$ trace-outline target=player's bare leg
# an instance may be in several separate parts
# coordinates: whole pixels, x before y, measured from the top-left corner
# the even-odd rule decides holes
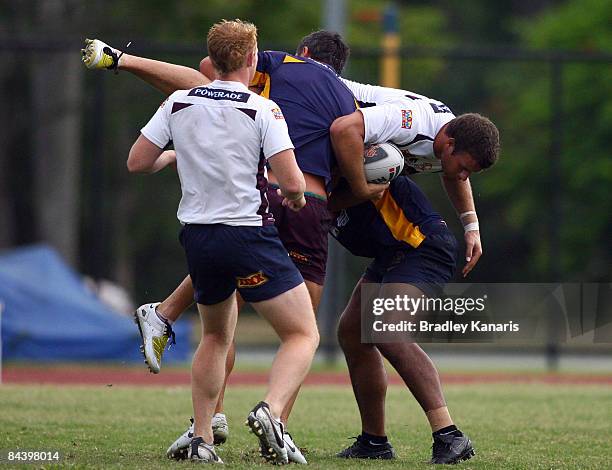
[[[166,319],[174,323],[180,316],[193,302],[193,289],[190,276],[187,276],[167,298],[157,306],[157,312]],[[322,296],[323,286],[310,281],[305,281],[313,309],[316,312]],[[235,345],[231,346],[226,363],[226,370],[227,374],[217,407],[216,412],[221,413],[223,410],[223,400],[225,387],[227,383],[227,379],[233,368],[235,360]],[[298,394],[299,390],[290,400],[285,409],[281,415],[281,420],[286,423]],[[238,295],[239,311],[244,303]]]
[[[181,314],[193,303],[194,292],[190,275],[188,275],[167,298],[158,305],[156,310],[161,316],[172,323],[178,320]],[[229,374],[233,369],[235,362],[235,344],[232,342],[227,356],[225,369],[226,373],[221,392],[219,396],[219,400],[215,409],[215,413],[223,413],[223,400]],[[244,303],[238,294],[236,297],[239,311]]]
[[[303,283],[276,297],[265,301],[251,303],[256,311],[269,322],[281,340],[281,344],[273,362],[269,378],[269,386],[264,402],[260,402],[249,414],[247,423],[251,429],[259,437],[261,454],[268,460],[287,464],[288,449],[284,442],[280,447],[275,443],[280,432],[285,442],[284,430],[279,418],[289,401],[297,392],[309,369],[319,341],[319,337],[314,312],[310,304],[308,292]],[[274,427],[274,435],[269,435]]]
[[[311,281],[305,280],[305,284],[307,288],[312,305],[314,313],[317,314],[318,309],[321,299],[323,291],[324,286]]]
[[[307,286],[308,291],[315,315],[317,314],[318,308],[322,295],[323,289],[323,285],[318,284],[311,281],[305,280],[306,288]],[[287,405],[281,414],[281,421],[286,425],[290,414],[294,405],[296,400],[299,393],[299,388],[293,396],[292,396]]]
[[[191,277],[188,275],[170,295],[157,306],[157,313],[159,314],[167,320],[171,322],[177,321],[181,314],[191,306],[194,302],[194,292],[192,284]]]
[[[446,405],[437,369],[427,354],[416,343],[404,342],[395,342],[393,343],[380,343],[376,345],[382,354],[399,374],[427,416],[433,432],[453,424]],[[407,284],[382,284],[379,296],[383,298],[393,298],[397,295],[412,297],[416,299],[424,297],[425,293],[415,286]]]
[[[233,369],[235,362],[235,342],[232,341],[231,345],[226,358],[225,367],[225,376],[219,397],[215,409],[215,413],[223,413],[224,407],[224,396],[229,376]]]
[[[307,290],[304,285],[300,285],[274,298],[265,301],[252,303],[256,311],[269,322],[281,340],[281,344],[272,365],[268,392],[265,398],[274,416],[280,417],[282,411],[300,386],[308,371],[315,351],[318,345],[319,337],[314,314],[310,302]]]
[[[454,424],[452,420],[446,405],[437,369],[427,354],[415,343],[386,343],[378,345],[379,350],[399,374],[406,385],[419,403],[426,415],[433,432]]]
[[[417,344],[408,342],[377,343],[380,351],[396,370],[419,403],[426,415],[432,430],[433,443],[431,463],[440,464],[456,463],[471,458],[475,453],[470,439],[455,426],[449,413],[443,394],[437,369],[429,357]],[[417,299],[423,298],[426,294],[415,285],[403,284],[383,284],[379,292],[379,298],[391,298],[408,296]]]
[[[193,358],[192,367],[192,397],[194,412],[194,437],[202,437],[206,443],[213,444],[213,434],[211,423],[223,383],[226,375],[225,370],[226,359],[232,343],[238,312],[234,293],[229,298],[217,304],[208,306],[198,304],[198,308],[202,321],[202,338]]]
[[[215,409],[215,413],[223,413],[224,407],[224,397],[225,391],[229,377],[234,368],[235,362],[236,350],[235,345],[235,341],[232,341],[226,360],[225,367],[225,376],[221,392]],[[245,303],[239,293],[236,293],[236,300],[237,308],[238,312],[240,312]]]
[[[365,344],[361,342],[361,286],[364,282],[362,278],[356,286],[346,307],[341,316],[338,328],[338,339],[345,356],[349,370],[352,386],[359,410],[362,424],[362,431],[377,436],[385,436],[385,401],[387,385],[387,375],[381,354],[373,344]]]
[[[398,372],[425,412],[433,432],[434,442],[431,463],[453,463],[470,458],[474,453],[471,441],[454,426],[445,402],[437,370],[429,357],[417,344],[405,342],[379,343],[375,345],[361,344],[361,311],[360,282],[357,286],[346,309],[341,318],[339,329],[339,338],[349,366],[352,384],[362,420],[362,434],[355,444],[337,455],[342,457],[383,458],[376,453],[376,440],[380,438],[381,446],[385,445],[386,439],[384,424],[384,392],[386,388],[386,376],[380,353],[384,356]],[[422,297],[424,293],[414,286],[403,284],[399,293],[393,284],[383,284],[378,294],[379,298],[392,298],[397,294]],[[368,354],[368,347],[374,347],[379,353],[379,362],[375,361],[372,353]],[[382,454],[389,458],[393,458],[392,449],[390,454]],[[378,386],[371,382],[380,382]]]

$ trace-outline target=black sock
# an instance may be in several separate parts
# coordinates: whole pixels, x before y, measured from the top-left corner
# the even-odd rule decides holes
[[[373,435],[362,431],[361,435],[362,441],[363,441],[367,444],[372,444],[377,445],[384,444],[388,442],[387,437],[386,435],[382,436]]]
[[[441,435],[452,434],[455,436],[460,437],[463,435],[459,429],[454,425],[454,424],[441,429],[431,434],[434,438]]]

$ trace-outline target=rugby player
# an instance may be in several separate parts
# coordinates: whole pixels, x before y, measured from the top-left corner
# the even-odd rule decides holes
[[[174,143],[182,196],[177,215],[183,227],[180,234],[202,322],[202,339],[195,353],[192,368],[192,396],[194,412],[194,429],[188,452],[189,459],[204,462],[222,463],[214,448],[211,422],[225,376],[225,361],[233,339],[237,316],[236,290],[272,325],[282,341],[270,373],[269,387],[265,398],[248,414],[248,424],[258,437],[267,459],[275,463],[288,463],[287,450],[281,437],[284,433],[280,414],[297,391],[308,371],[319,340],[314,313],[303,279],[280,242],[266,198],[266,162],[275,172],[282,206],[296,212],[305,206],[305,181],[294,156],[293,147],[283,115],[276,103],[249,91],[247,87],[255,72],[258,58],[256,27],[236,19],[212,25],[207,38],[208,51],[219,78],[208,85],[173,93],[144,128],[130,151],[127,168],[133,172],[150,172],[170,140]]]
[[[388,380],[382,357],[387,359],[401,377],[424,411],[432,429],[433,443],[431,463],[441,464],[456,463],[474,456],[473,444],[455,425],[446,406],[437,370],[428,356],[415,342],[391,342],[397,338],[391,336],[387,342],[375,337],[371,343],[362,343],[361,306],[362,286],[366,284],[377,293],[377,298],[393,298],[397,295],[418,298],[437,295],[440,287],[451,280],[455,272],[457,242],[444,221],[434,210],[424,194],[408,176],[400,176],[393,181],[381,200],[374,202],[369,201],[346,208],[356,202],[356,198],[344,187],[331,194],[330,207],[336,210],[345,208],[339,215],[331,232],[343,246],[355,255],[374,258],[355,287],[351,297],[341,316],[338,328],[338,339],[345,356],[361,418],[362,429],[354,444],[336,454],[342,458],[378,459],[394,459],[396,453],[387,438],[385,427],[385,398]],[[390,217],[394,217],[395,222],[390,224]]]
[[[408,172],[443,172],[442,180],[464,226],[467,247],[464,277],[470,272],[482,252],[475,209],[470,194],[469,176],[493,165],[499,156],[499,130],[487,119],[474,113],[456,117],[444,103],[408,91],[361,84],[345,80],[362,106],[358,111],[335,121],[331,130],[333,146],[343,175],[349,181],[351,192],[345,186],[332,193],[330,208],[334,210],[345,209],[337,218],[332,233],[352,254],[374,258],[357,284],[340,320],[337,336],[346,359],[362,423],[362,431],[353,445],[338,453],[338,457],[392,459],[396,455],[386,436],[384,407],[387,380],[382,357],[386,358],[400,375],[424,411],[432,430],[433,442],[431,464],[447,464],[469,459],[474,455],[473,443],[455,425],[446,406],[438,373],[432,361],[415,342],[382,342],[362,343],[361,288],[363,284],[374,284],[380,298],[408,295],[417,299],[423,296],[435,296],[441,287],[452,279],[455,269],[456,241],[446,224],[434,210],[418,186],[405,175],[395,179],[379,201],[356,204],[365,181],[362,158],[365,144],[391,141],[399,146],[406,157]]]
[[[362,159],[358,157],[363,154],[365,144],[392,142],[401,149],[406,159],[405,173],[430,173],[441,172],[443,185],[465,229],[466,263],[461,272],[464,277],[473,269],[482,254],[478,220],[473,199],[469,176],[495,164],[499,154],[499,133],[496,126],[488,119],[473,112],[456,117],[444,103],[410,91],[362,84],[344,79],[360,104],[359,110],[334,122],[331,130],[335,153],[343,176],[349,181],[353,194],[365,198],[366,183]]]

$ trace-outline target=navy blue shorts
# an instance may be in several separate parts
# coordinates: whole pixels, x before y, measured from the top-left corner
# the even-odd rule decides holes
[[[452,233],[446,229],[437,233],[428,236],[417,248],[388,248],[380,251],[371,264],[367,267],[363,277],[366,281],[376,283],[401,283],[414,285],[420,289],[427,295],[434,297],[440,295],[443,286],[453,278],[456,268],[457,241]]]
[[[182,228],[179,238],[185,251],[190,275],[195,292],[194,298],[197,303],[205,305],[216,304],[226,299],[237,289],[246,302],[256,302],[271,299],[295,287],[303,282],[303,278],[289,257],[278,237],[277,229],[273,226],[233,226],[218,224],[208,225],[188,224]]]

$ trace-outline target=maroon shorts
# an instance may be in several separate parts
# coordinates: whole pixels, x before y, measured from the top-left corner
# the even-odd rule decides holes
[[[270,184],[267,191],[267,195],[280,239],[292,260],[302,275],[304,279],[320,285],[324,285],[328,247],[328,232],[331,225],[332,217],[327,208],[327,201],[319,196],[306,193],[305,197],[307,202],[306,206],[297,212],[282,206],[282,197],[277,194],[278,186]]]

